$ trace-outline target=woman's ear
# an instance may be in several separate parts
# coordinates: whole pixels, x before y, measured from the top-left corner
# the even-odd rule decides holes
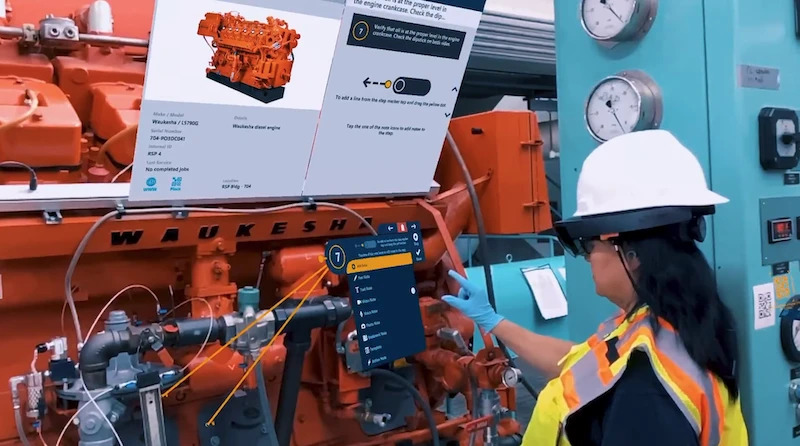
[[[628,270],[632,272],[637,270],[640,264],[638,257],[638,254],[633,249],[625,251],[625,259]]]

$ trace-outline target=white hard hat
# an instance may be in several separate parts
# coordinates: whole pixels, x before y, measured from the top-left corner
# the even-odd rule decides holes
[[[646,130],[620,135],[600,145],[585,159],[577,184],[577,210],[573,216],[580,217],[658,207],[694,207],[711,206],[728,202],[727,198],[709,190],[703,169],[696,157],[667,130]]]
[[[705,224],[703,216],[713,214],[716,205],[728,202],[726,198],[709,190],[703,169],[697,158],[670,133],[663,130],[649,130],[620,135],[600,145],[584,161],[577,185],[577,210],[571,218],[554,223],[556,233],[564,248],[574,255],[582,255],[586,250],[584,242],[602,236],[611,236],[657,228],[675,228],[682,239],[700,241],[705,238]]]

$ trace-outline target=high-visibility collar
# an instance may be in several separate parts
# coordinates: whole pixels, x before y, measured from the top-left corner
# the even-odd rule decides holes
[[[648,356],[656,375],[668,393],[695,430],[702,446],[715,446],[720,444],[725,407],[720,394],[720,382],[711,373],[700,368],[691,358],[673,327],[661,318],[657,331],[652,328],[650,312],[644,307],[635,312],[630,318],[622,314],[603,323],[597,333],[588,339],[581,351],[574,351],[562,360],[564,368],[560,378],[563,389],[563,395],[568,411],[563,416],[562,422],[566,423],[568,417],[612,388],[625,371],[631,353],[635,350],[644,351]]]

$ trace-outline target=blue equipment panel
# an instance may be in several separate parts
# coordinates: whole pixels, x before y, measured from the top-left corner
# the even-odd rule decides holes
[[[766,106],[800,110],[800,43],[796,31],[796,2],[779,0],[764,2],[748,0],[660,0],[651,28],[641,38],[611,47],[599,44],[587,34],[580,20],[581,0],[559,0],[555,2],[557,53],[557,73],[564,217],[576,210],[576,188],[579,171],[587,155],[598,145],[588,131],[584,113],[588,95],[599,80],[626,70],[641,70],[651,77],[663,94],[663,118],[659,126],[672,132],[698,157],[714,190],[732,201],[717,208],[717,214],[708,220],[709,232],[702,249],[717,275],[718,289],[737,320],[740,348],[739,372],[742,403],[752,446],[771,446],[800,444],[796,403],[790,402],[788,389],[795,364],[788,361],[781,348],[777,310],[758,306],[764,290],[774,286],[777,307],[791,294],[800,256],[797,223],[800,188],[797,175],[762,167],[759,133],[759,114]],[[572,338],[584,339],[616,308],[596,296],[588,265],[583,259],[566,258],[570,302],[569,329]],[[768,244],[768,231],[774,229],[777,235],[792,229],[795,237],[788,241]],[[766,221],[784,217],[793,220],[792,228],[778,222],[770,230]],[[611,170],[608,175],[626,175]],[[769,200],[777,196],[786,202]]]

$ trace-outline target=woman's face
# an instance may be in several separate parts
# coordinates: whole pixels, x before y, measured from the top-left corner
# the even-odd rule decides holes
[[[622,308],[627,308],[635,302],[634,288],[626,271],[626,265],[632,275],[636,265],[631,265],[628,258],[625,265],[621,261],[619,254],[611,242],[598,240],[592,242],[590,253],[586,258],[590,265],[597,294],[607,298]]]

